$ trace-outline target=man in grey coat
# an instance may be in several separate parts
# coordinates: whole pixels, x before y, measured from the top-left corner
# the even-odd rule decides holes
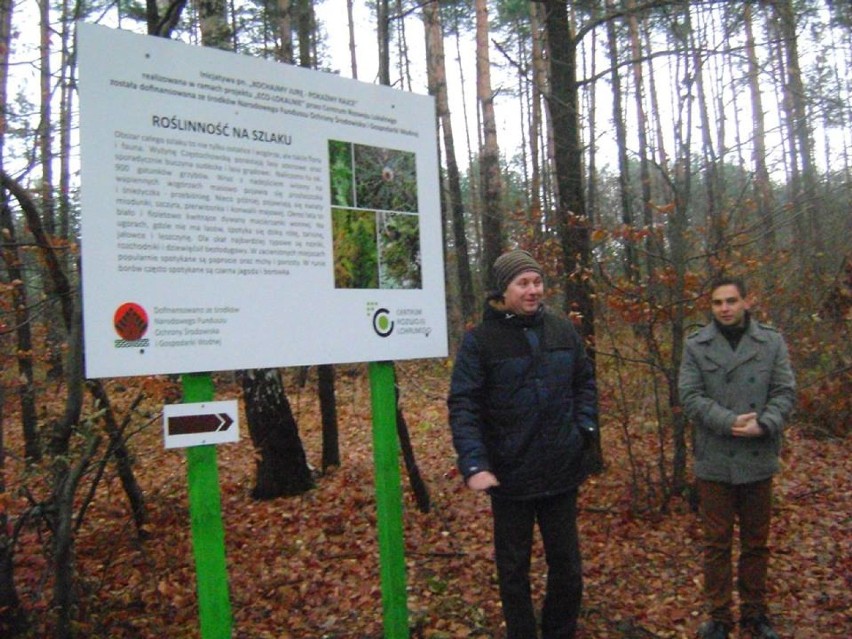
[[[795,381],[784,339],[777,331],[750,318],[745,284],[737,278],[722,277],[711,284],[712,322],[687,339],[678,378],[680,398],[687,415],[695,427],[694,468],[701,505],[701,515],[704,531],[704,590],[710,617],[699,629],[701,639],[727,639],[733,627],[732,598],[733,583],[732,550],[734,521],[738,519],[740,532],[740,554],[737,576],[741,607],[740,614],[741,635],[759,639],[779,639],[767,618],[766,581],[769,553],[767,543],[771,519],[772,479],[779,469],[779,454],[783,430],[796,400]]]

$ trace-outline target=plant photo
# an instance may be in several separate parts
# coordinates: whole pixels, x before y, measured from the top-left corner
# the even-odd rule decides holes
[[[383,210],[413,212],[417,211],[417,195],[416,158],[414,153],[372,146],[354,145],[354,160],[356,207]]]
[[[379,289],[378,262],[378,250],[376,236],[376,216],[374,212],[349,209],[332,209],[332,215],[335,287],[347,289]]]
[[[352,144],[347,142],[335,140],[328,140],[329,158],[330,188],[331,202],[332,206],[350,207],[354,205],[354,196],[352,162]]]
[[[379,212],[378,216],[379,236],[379,273],[380,289],[417,289],[422,287],[419,217],[415,215],[399,213]]]

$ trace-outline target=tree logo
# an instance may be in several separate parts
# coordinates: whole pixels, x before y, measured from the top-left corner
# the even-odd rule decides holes
[[[148,315],[144,308],[138,304],[133,302],[127,302],[118,307],[114,314],[113,322],[115,330],[124,342],[137,342],[143,338],[148,328]]]

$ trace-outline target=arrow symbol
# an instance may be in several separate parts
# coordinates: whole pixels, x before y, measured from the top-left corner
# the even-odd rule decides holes
[[[181,435],[220,432],[224,432],[228,430],[233,423],[233,418],[226,413],[221,413],[217,414],[190,415],[180,416],[170,416],[168,419],[168,431],[170,435]]]

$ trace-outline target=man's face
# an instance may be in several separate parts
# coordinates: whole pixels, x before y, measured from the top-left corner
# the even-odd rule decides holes
[[[736,285],[722,285],[711,292],[711,307],[713,315],[718,322],[724,326],[739,326],[743,325],[745,317],[745,312],[749,309],[749,304],[742,296]]]
[[[515,277],[509,285],[503,295],[505,304],[509,311],[519,315],[534,315],[541,304],[544,292],[543,280],[541,275],[535,271],[524,271]]]

